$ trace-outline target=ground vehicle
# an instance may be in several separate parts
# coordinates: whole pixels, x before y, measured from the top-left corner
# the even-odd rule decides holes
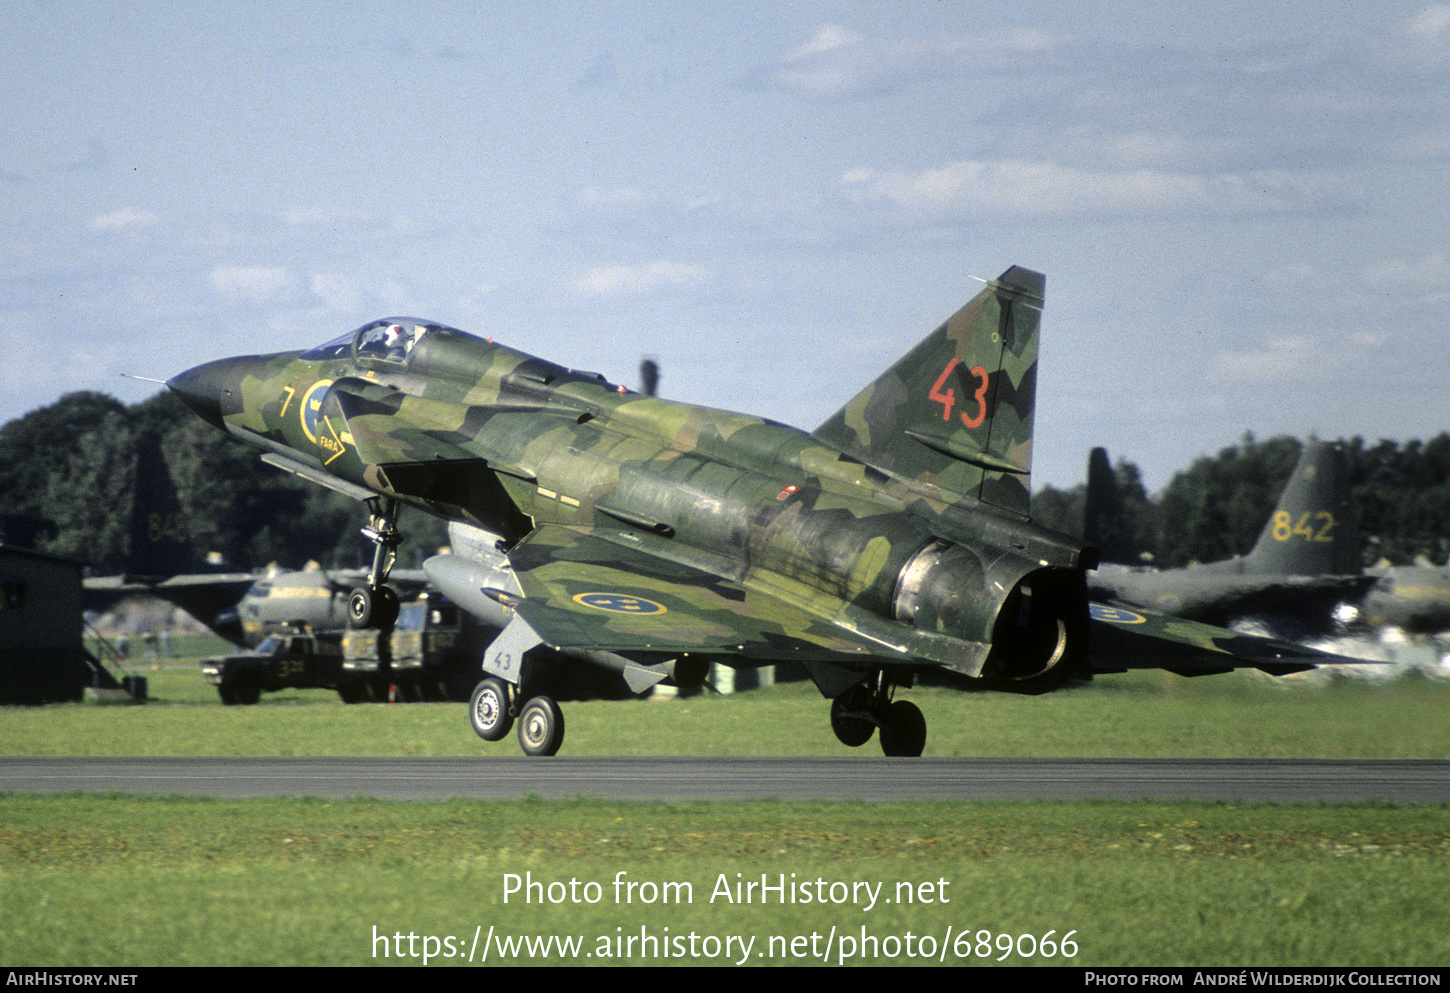
[[[336,632],[315,633],[307,630],[271,634],[249,653],[204,659],[201,664],[204,679],[217,687],[223,703],[229,705],[257,703],[263,691],[273,692],[285,688],[337,688],[341,694],[345,679],[342,666],[341,634]]]
[[[350,629],[342,635],[342,679],[338,691],[348,703],[371,700],[423,701],[466,700],[478,678],[481,653],[496,630],[477,624],[441,593],[426,590],[413,601],[400,605],[397,621],[386,632],[371,628]]]

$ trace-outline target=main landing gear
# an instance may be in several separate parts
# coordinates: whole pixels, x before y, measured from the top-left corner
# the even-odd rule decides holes
[[[348,601],[349,622],[354,629],[373,628],[387,631],[396,621],[399,613],[400,603],[396,590],[384,584],[397,558],[397,549],[403,538],[396,525],[399,507],[397,501],[383,497],[376,497],[367,501],[370,514],[370,524],[362,530],[362,535],[375,545],[373,562],[366,585],[353,590]]]
[[[881,747],[886,756],[921,756],[926,740],[926,721],[919,708],[909,701],[891,701],[893,685],[878,673],[869,680],[855,685],[835,698],[831,707],[831,727],[840,741],[851,747],[863,746],[879,727]]]
[[[529,698],[519,708],[518,703],[522,695],[519,687],[491,675],[481,681],[474,689],[470,702],[470,720],[475,733],[485,741],[497,741],[507,736],[517,719],[517,737],[522,750],[529,756],[551,756],[558,752],[564,737],[564,717],[556,702],[550,696],[540,695]]]

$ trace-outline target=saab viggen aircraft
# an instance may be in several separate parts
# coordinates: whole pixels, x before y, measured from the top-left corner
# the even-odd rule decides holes
[[[388,625],[398,602],[386,583],[399,538],[396,523],[403,504],[449,519],[454,551],[427,560],[424,570],[450,599],[502,631],[485,652],[469,711],[474,730],[487,741],[503,738],[517,717],[519,742],[528,754],[554,754],[563,738],[563,716],[552,699],[531,689],[530,670],[565,655],[619,671],[637,691],[661,681],[699,683],[712,662],[740,668],[799,661],[831,704],[831,725],[842,743],[861,746],[877,729],[886,755],[920,755],[927,737],[920,708],[893,695],[923,669],[944,668],[990,688],[1036,693],[1100,671],[1165,667],[1184,674],[1252,666],[1280,674],[1340,658],[1149,612],[1090,606],[1084,574],[1097,558],[1076,541],[1032,524],[1028,503],[1040,316],[1046,279],[1036,272],[1013,266],[812,433],[746,415],[653,398],[438,323],[410,318],[385,318],[304,351],[223,359],[180,373],[167,384],[198,416],[263,452],[262,460],[368,503],[376,552],[371,574],[349,601],[354,624]]]

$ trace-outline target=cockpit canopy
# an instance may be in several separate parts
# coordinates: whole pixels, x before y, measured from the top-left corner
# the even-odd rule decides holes
[[[352,368],[346,372],[330,371],[330,375],[362,373],[367,376],[406,374],[473,384],[499,356],[512,356],[514,360],[502,362],[505,384],[518,393],[550,393],[566,382],[590,382],[624,394],[628,389],[608,383],[602,374],[570,369],[510,349],[443,324],[405,317],[390,317],[376,320],[326,343],[299,353],[302,360],[320,362],[348,362]]]
[[[376,320],[321,345],[301,353],[302,360],[323,361],[351,358],[366,365],[380,364],[399,367],[405,365],[413,349],[424,336],[436,331],[446,331],[461,335],[463,333],[445,325],[404,317],[393,317]]]

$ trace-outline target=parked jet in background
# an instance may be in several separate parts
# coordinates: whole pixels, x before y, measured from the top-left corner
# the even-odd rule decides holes
[[[122,576],[89,577],[84,580],[84,604],[88,610],[103,610],[128,595],[150,595],[172,603],[230,642],[240,645],[246,640],[235,606],[257,579],[252,573],[228,571],[205,562],[194,550],[175,488],[156,438],[144,435],[138,443],[134,480],[128,568]]]
[[[1091,453],[1085,513],[1085,540],[1095,536],[1114,551],[1116,562],[1105,561],[1087,580],[1093,596],[1120,605],[1150,608],[1221,626],[1245,619],[1261,620],[1282,636],[1321,633],[1333,629],[1336,610],[1345,601],[1357,601],[1374,582],[1361,574],[1361,543],[1356,527],[1343,452],[1337,444],[1309,440],[1250,554],[1221,562],[1166,569],[1131,567],[1116,563],[1139,561],[1129,525],[1123,519],[1115,481],[1102,448]]]
[[[1367,569],[1362,566],[1363,546],[1341,445],[1310,440],[1253,550],[1246,556],[1204,566],[1159,570],[1143,567],[1120,501],[1113,473],[1104,450],[1095,448],[1090,459],[1083,540],[1102,549],[1102,564],[1088,579],[1095,596],[1109,601],[1152,607],[1216,625],[1251,618],[1266,621],[1271,628],[1292,628],[1297,633],[1326,633],[1339,621],[1366,628],[1396,627],[1410,634],[1435,634],[1450,631],[1450,567],[1422,561],[1400,567],[1384,562]]]
[[[349,627],[348,600],[353,589],[367,578],[366,569],[324,570],[314,562],[302,570],[294,571],[273,570],[257,578],[235,606],[246,644],[254,646],[269,635],[293,630],[336,631]],[[428,577],[420,570],[392,570],[391,581],[407,595],[427,588]]]
[[[1029,521],[1028,498],[1039,323],[1045,280],[1040,274],[1014,266],[811,434],[754,417],[651,398],[443,325],[409,318],[382,319],[306,351],[223,359],[178,374],[167,384],[199,417],[263,451],[264,461],[368,502],[377,554],[368,582],[350,600],[355,623],[386,619],[397,599],[387,588],[400,503],[450,519],[454,553],[428,559],[424,569],[453,601],[504,630],[485,653],[470,709],[474,730],[488,741],[503,737],[517,714],[520,743],[529,754],[553,754],[563,737],[563,717],[553,700],[530,689],[530,670],[552,651],[620,671],[636,690],[665,679],[697,683],[711,662],[744,667],[798,660],[832,704],[831,727],[847,745],[861,745],[878,729],[887,755],[920,755],[927,729],[919,708],[892,695],[922,668],[943,667],[991,688],[1036,692],[1099,670],[1146,667],[1218,671],[1243,663],[1278,673],[1306,668],[1323,654],[1140,611],[1090,611],[1084,571],[1096,561],[1075,542]],[[1089,657],[1089,629],[1105,630]]]
[[[86,608],[104,611],[125,596],[155,596],[182,609],[217,634],[236,645],[254,647],[269,635],[287,629],[339,630],[348,626],[347,600],[352,588],[366,577],[363,570],[325,572],[314,564],[301,571],[271,571],[265,574],[227,571],[206,562],[196,553],[170,472],[155,437],[145,436],[138,445],[127,572],[122,576],[90,577],[84,580]],[[392,580],[410,592],[424,589],[428,577],[420,570],[394,571]]]
[[[1450,566],[1436,566],[1423,561],[1407,566],[1380,565],[1367,570],[1376,582],[1357,604],[1351,604],[1348,613],[1356,623],[1371,627],[1395,627],[1411,634],[1439,634],[1450,631]]]

